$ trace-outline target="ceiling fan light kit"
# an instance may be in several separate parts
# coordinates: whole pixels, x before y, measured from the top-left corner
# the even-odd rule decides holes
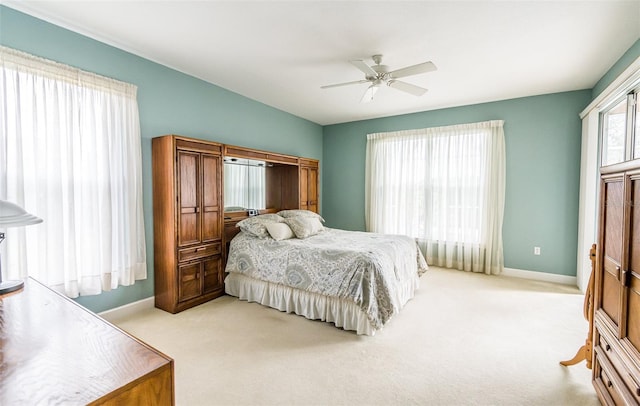
[[[356,84],[370,83],[361,100],[364,103],[372,101],[379,87],[385,84],[390,87],[418,97],[427,92],[427,89],[405,82],[396,79],[400,78],[425,73],[437,70],[436,66],[430,61],[390,71],[387,65],[381,65],[382,59],[382,55],[373,55],[372,59],[375,64],[371,67],[363,60],[352,60],[350,63],[365,74],[365,79],[361,80],[329,85],[321,86],[322,89],[337,87]]]

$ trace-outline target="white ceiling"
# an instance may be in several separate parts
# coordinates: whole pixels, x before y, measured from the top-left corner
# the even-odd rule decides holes
[[[5,5],[128,51],[266,104],[323,125],[534,95],[591,88],[640,36],[640,0],[562,1],[197,1],[49,1],[3,1]],[[363,79],[364,75],[347,61],[355,59],[368,59],[375,54],[384,54],[383,63],[395,69],[431,60],[438,67],[437,71],[402,79],[430,90],[424,96],[417,97],[386,87],[381,88],[373,102],[361,104],[360,99],[368,84],[325,89],[319,86]]]

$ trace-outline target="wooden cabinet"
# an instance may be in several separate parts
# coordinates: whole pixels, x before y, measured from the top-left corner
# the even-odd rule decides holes
[[[301,158],[299,160],[299,193],[300,201],[299,208],[312,211],[318,213],[318,182],[319,162],[316,160]]]
[[[640,164],[634,161],[601,169],[601,183],[599,239],[594,286],[594,354],[593,373],[594,385],[602,403],[609,405],[629,404],[634,405],[640,404]]]
[[[174,367],[172,359],[132,336],[124,332],[83,307],[32,279],[28,279],[23,290],[0,298],[0,405],[174,405]]]
[[[223,213],[222,192],[222,144],[203,141],[173,135],[169,135],[152,139],[153,166],[155,303],[156,307],[175,313],[224,294],[222,248]]]
[[[260,160],[265,162],[265,203],[268,207],[260,212],[275,212],[285,209],[305,209],[318,212],[318,182],[319,160],[310,159],[199,140],[176,135],[168,135],[152,139],[153,177],[155,307],[174,313],[181,311],[224,294],[224,266],[228,244],[238,231],[235,225],[249,214],[245,212],[224,213],[223,156]]]

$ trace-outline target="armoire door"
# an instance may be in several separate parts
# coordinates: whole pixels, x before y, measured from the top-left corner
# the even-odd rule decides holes
[[[308,210],[308,196],[309,168],[305,167],[300,167],[300,209]]]
[[[208,293],[223,289],[224,287],[224,272],[222,266],[222,258],[221,254],[216,256],[210,257],[203,260],[203,267],[204,279],[203,293]]]
[[[179,150],[177,151],[178,189],[177,203],[178,205],[178,245],[180,247],[201,242],[201,234],[200,229],[201,225],[200,214],[201,211],[199,187],[201,170],[200,165],[200,154],[196,153]]]
[[[220,204],[220,198],[221,194],[220,185],[222,184],[221,171],[221,157],[208,154],[202,154],[202,228],[202,242],[209,242],[215,240],[220,240],[222,235],[222,216]]]
[[[299,172],[300,184],[299,182],[300,192],[300,209],[303,209],[318,212],[318,193],[317,189],[318,185],[318,168],[313,166],[302,166],[301,164]]]
[[[629,260],[629,264],[622,276],[623,293],[622,302],[622,311],[620,331],[622,337],[631,348],[638,354],[640,354],[640,173],[629,175],[630,197],[630,215]],[[640,386],[640,382],[636,383]]]
[[[317,189],[318,181],[318,168],[309,168],[307,172],[308,172],[308,187],[307,189],[308,209],[317,213],[318,211],[318,193]]]
[[[178,266],[178,302],[182,302],[191,299],[196,298],[202,294],[201,273],[201,268],[202,264],[200,260],[193,262],[182,264]]]
[[[603,271],[599,282],[601,295],[599,306],[606,314],[614,330],[618,330],[620,325],[622,304],[620,299],[622,295],[621,272],[623,265],[625,252],[624,243],[625,193],[624,176],[620,175],[609,177],[603,177],[601,185],[602,189],[601,220],[602,234],[601,239]]]

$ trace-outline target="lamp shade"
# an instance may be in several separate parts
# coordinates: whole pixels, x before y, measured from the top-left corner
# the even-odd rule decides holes
[[[28,213],[21,207],[11,202],[3,200],[0,200],[0,228],[23,226],[40,223],[44,220],[38,217]]]

